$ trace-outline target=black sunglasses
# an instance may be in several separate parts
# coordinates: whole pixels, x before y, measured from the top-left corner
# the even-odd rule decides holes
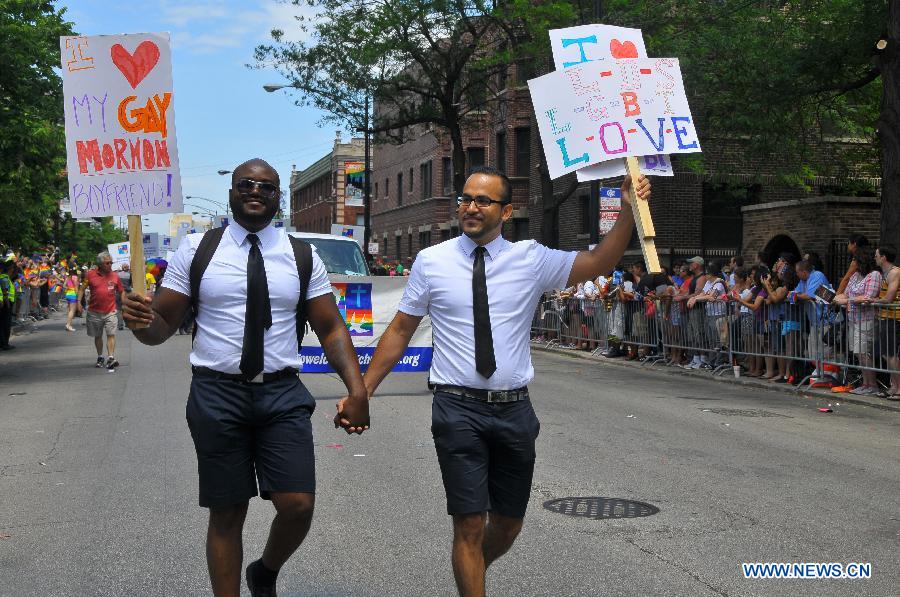
[[[502,205],[509,203],[508,201],[498,201],[485,196],[481,196],[471,197],[467,195],[464,195],[456,198],[458,207],[462,207],[464,205],[469,205],[473,200],[478,208],[486,208],[496,203]]]
[[[236,190],[242,194],[249,194],[254,188],[258,189],[260,196],[267,198],[274,198],[278,192],[278,188],[275,184],[268,182],[262,182],[247,178],[240,178],[235,185]]]

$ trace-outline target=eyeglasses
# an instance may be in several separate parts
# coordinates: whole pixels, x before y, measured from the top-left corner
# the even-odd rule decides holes
[[[489,207],[493,204],[497,204],[504,205],[510,203],[507,201],[498,201],[485,196],[479,196],[473,197],[466,195],[464,195],[456,198],[458,207],[466,206],[474,202],[478,208],[485,208]]]
[[[274,198],[278,192],[278,188],[275,184],[268,182],[262,182],[247,178],[240,178],[235,185],[236,190],[242,194],[249,194],[254,188],[258,189],[260,196],[267,198]]]

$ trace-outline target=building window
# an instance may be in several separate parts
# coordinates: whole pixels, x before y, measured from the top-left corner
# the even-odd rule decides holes
[[[485,165],[485,152],[484,147],[471,147],[467,149],[468,174],[470,174],[473,169]]]
[[[580,234],[588,234],[590,231],[590,197],[587,195],[583,195],[579,197],[579,204],[581,224],[580,229]]]
[[[377,200],[378,198],[378,182],[375,182],[374,185],[374,199]]]
[[[403,172],[398,172],[397,177],[397,205],[402,207],[403,203],[403,192],[402,194],[403,186]]]
[[[442,157],[442,174],[443,196],[453,196],[453,183],[452,160],[450,157]]]
[[[399,261],[401,258],[401,237],[402,236],[398,235],[395,238],[395,247],[396,259]]]
[[[409,179],[408,183],[409,185],[408,190],[410,193],[413,191],[414,185],[414,181],[413,177],[414,175],[413,168],[409,168]]]
[[[508,65],[503,64],[499,66],[498,79],[498,92],[505,90],[507,86],[508,80]]]
[[[355,220],[355,224],[358,226],[364,226],[365,224],[364,218],[364,214],[357,214]]]
[[[431,231],[419,232],[419,246],[420,250],[429,247],[431,244]]]
[[[428,161],[420,165],[420,183],[422,191],[420,196],[424,200],[432,196],[432,162]]]
[[[515,129],[515,155],[514,174],[517,176],[529,176],[530,162],[530,154],[531,136],[529,127],[524,127]]]
[[[501,172],[506,172],[506,132],[500,132],[496,134],[495,161],[495,167]]]
[[[386,177],[384,185],[384,195],[385,199],[389,199],[390,190],[389,192],[390,184],[390,179]]]
[[[440,231],[441,243],[450,239],[450,232],[451,232],[449,228],[445,228]]]
[[[408,258],[413,256],[413,236],[410,232],[407,237]]]

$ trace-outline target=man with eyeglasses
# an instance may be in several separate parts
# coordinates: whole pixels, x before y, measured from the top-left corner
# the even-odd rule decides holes
[[[364,378],[370,397],[404,352],[424,314],[431,316],[435,352],[428,385],[434,390],[432,430],[447,499],[447,511],[453,518],[452,564],[458,591],[464,597],[485,595],[485,572],[490,564],[509,550],[521,529],[530,494],[539,424],[529,400],[528,384],[534,376],[529,347],[530,324],[538,301],[544,292],[571,286],[610,272],[622,256],[631,237],[634,221],[629,205],[632,183],[629,177],[622,184],[623,209],[615,227],[593,251],[567,252],[547,248],[531,240],[512,243],[501,237],[502,225],[513,216],[510,179],[494,168],[480,166],[468,178],[458,202],[458,215],[463,235],[419,252],[396,316],[382,336]],[[341,401],[334,422],[355,431]],[[643,177],[635,184],[637,195],[646,200],[650,195],[650,183]]]
[[[201,507],[210,508],[206,552],[213,593],[217,596],[239,596],[242,559],[242,530],[250,498],[259,494],[273,502],[276,512],[262,557],[248,565],[245,576],[252,596],[274,596],[278,571],[303,541],[310,527],[315,501],[314,453],[311,420],[316,402],[299,379],[298,312],[303,284],[293,246],[284,231],[270,225],[280,203],[279,175],[265,160],[253,159],[234,169],[229,199],[234,221],[224,231],[197,286],[196,336],[191,357],[193,375],[186,413],[197,453]],[[368,402],[356,355],[345,323],[338,311],[324,265],[313,250],[304,307],[307,320],[318,337],[331,366],[338,372],[348,391],[347,418],[359,433],[368,427]],[[133,333],[142,344],[157,345],[169,338],[178,328],[191,305],[191,269],[194,256],[209,255],[208,249],[199,250],[204,234],[186,235],[169,265],[162,287],[153,300],[131,293],[125,300],[125,320],[150,325]]]

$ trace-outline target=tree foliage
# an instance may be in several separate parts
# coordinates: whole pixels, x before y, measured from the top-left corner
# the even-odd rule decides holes
[[[310,37],[309,42],[286,42],[281,31],[272,32],[276,43],[258,47],[255,55],[260,66],[273,64],[299,92],[299,105],[312,105],[328,113],[328,119],[375,131],[381,141],[403,141],[407,127],[432,123],[447,130],[452,142],[455,189],[462,189],[465,167],[462,130],[468,122],[476,122],[498,90],[499,74],[513,58],[522,59],[532,55],[536,48],[547,45],[546,30],[571,23],[574,13],[572,2],[554,1],[536,3],[523,0],[503,2],[476,0],[293,0],[296,5],[306,5],[320,16],[298,24]],[[368,128],[364,101],[367,94],[378,107]]]
[[[66,180],[61,174],[65,167],[62,85],[60,78],[54,70],[60,65],[59,36],[73,34],[72,25],[64,20],[65,9],[57,9],[52,2],[37,0],[0,0],[0,132],[0,240],[10,246],[31,248],[49,241],[52,233],[52,217],[58,212],[58,202],[66,193]]]

